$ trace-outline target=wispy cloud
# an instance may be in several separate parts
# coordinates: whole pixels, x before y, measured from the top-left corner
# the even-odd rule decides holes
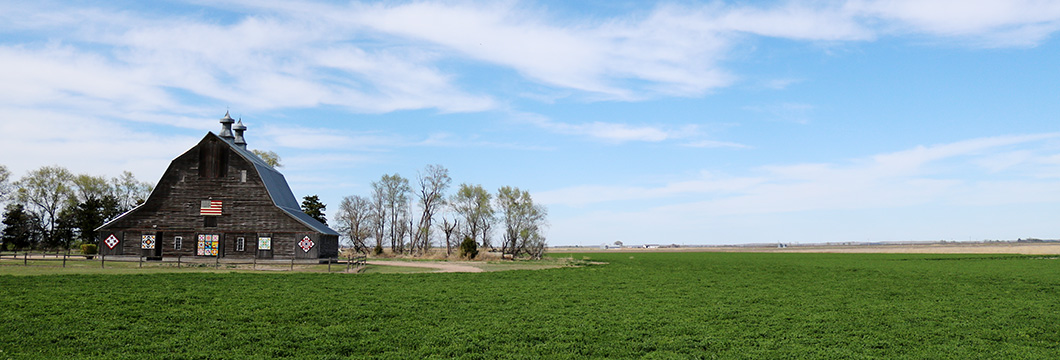
[[[658,96],[699,96],[734,83],[738,77],[723,65],[731,50],[748,35],[810,41],[853,42],[912,33],[1000,46],[1034,46],[1060,28],[1060,5],[1046,1],[978,1],[853,0],[845,2],[790,2],[759,4],[662,4],[648,10],[619,17],[564,17],[530,3],[423,2],[334,4],[311,2],[229,2],[222,5],[235,16],[224,22],[194,14],[147,13],[85,4],[0,5],[0,31],[29,42],[0,41],[0,94],[8,104],[43,104],[96,109],[144,110],[166,114],[185,113],[189,95],[247,109],[270,109],[336,105],[357,112],[386,112],[409,109],[434,109],[444,112],[473,112],[499,108],[498,100],[461,80],[462,73],[440,63],[471,60],[511,69],[530,81],[588,100],[636,100]],[[638,139],[661,137],[644,129],[616,128],[601,124],[573,130]],[[790,82],[778,81],[771,85],[782,88]],[[70,36],[54,37],[59,31]]]
[[[966,39],[974,43],[993,46],[1033,46],[1060,29],[1060,4],[1052,1],[1026,0],[943,0],[929,1],[907,0],[860,0],[848,2],[844,7],[867,23],[874,20],[880,22],[878,31],[885,34],[904,33],[921,33],[936,36]]]
[[[1057,167],[1049,162],[1055,155],[1039,148],[1009,148],[1060,138],[1060,133],[991,137],[916,148],[838,163],[799,164],[762,166],[753,170],[754,175],[725,177],[715,175],[663,184],[657,187],[584,185],[538,193],[543,202],[555,205],[583,206],[620,201],[664,199],[680,195],[683,201],[652,210],[671,212],[685,211],[706,216],[787,212],[796,211],[852,209],[904,206],[934,202],[956,203],[999,198],[993,193],[978,194],[969,189],[982,189],[998,185],[997,192],[1019,189],[1014,183],[1024,182],[1031,188],[1038,188],[1035,174],[1054,173]],[[988,177],[1002,167],[1008,169],[1021,164],[1034,167],[1015,180]],[[1043,201],[1019,190],[1009,201]],[[977,175],[970,177],[967,170]]]
[[[678,139],[685,139],[699,137],[701,133],[698,126],[692,124],[675,127],[670,127],[647,125],[634,125],[625,123],[596,121],[584,123],[571,123],[556,121],[542,115],[526,113],[513,115],[519,121],[531,124],[547,131],[560,134],[583,136],[594,139],[613,143],[636,142],[660,142]]]

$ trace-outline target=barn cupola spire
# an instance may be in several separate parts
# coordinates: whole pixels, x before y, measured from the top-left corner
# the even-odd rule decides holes
[[[242,123],[240,118],[239,120],[232,128],[235,134],[234,144],[244,149],[248,148],[244,136],[244,131],[248,128]]]
[[[223,127],[219,137],[230,141],[234,139],[232,132],[232,124],[236,121],[232,118],[231,118],[227,110],[225,115],[220,121]]]

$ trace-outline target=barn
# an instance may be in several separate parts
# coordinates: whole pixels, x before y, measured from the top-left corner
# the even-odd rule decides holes
[[[338,233],[301,211],[299,204],[282,174],[249,150],[244,137],[246,129],[241,120],[237,123],[227,113],[221,120],[221,134],[208,133],[194,146],[173,160],[144,203],[98,228],[100,253],[107,255],[133,255],[159,259],[164,256],[187,256],[237,258],[330,258],[338,255]]]

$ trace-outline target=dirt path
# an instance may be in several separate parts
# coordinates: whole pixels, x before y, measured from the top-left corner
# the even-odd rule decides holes
[[[472,266],[449,262],[443,262],[425,261],[421,262],[413,261],[397,261],[375,260],[367,261],[368,265],[401,266],[406,267],[429,268],[436,269],[436,272],[484,272],[484,270],[480,268]]]

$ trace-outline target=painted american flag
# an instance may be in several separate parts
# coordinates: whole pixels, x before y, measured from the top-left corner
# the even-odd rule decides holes
[[[200,215],[208,215],[217,216],[222,215],[222,201],[218,200],[202,200],[200,208]]]

